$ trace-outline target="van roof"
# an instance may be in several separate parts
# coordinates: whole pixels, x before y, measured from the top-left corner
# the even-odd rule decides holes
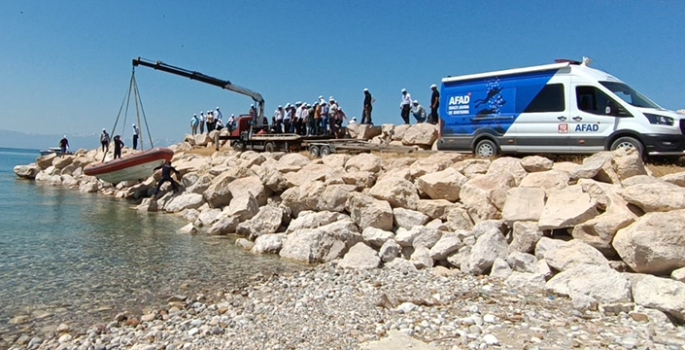
[[[491,77],[504,76],[553,70],[557,70],[568,67],[575,73],[578,73],[592,79],[600,81],[615,81],[620,82],[620,80],[604,72],[587,66],[583,64],[577,64],[577,62],[567,61],[557,63],[519,68],[497,71],[473,74],[454,77],[447,77],[442,79],[442,83],[448,83],[472,80]]]

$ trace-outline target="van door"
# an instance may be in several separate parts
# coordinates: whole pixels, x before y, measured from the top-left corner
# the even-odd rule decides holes
[[[569,115],[566,106],[566,98],[569,85],[561,82],[546,84],[517,118],[514,124],[516,148],[517,152],[524,153],[538,153],[542,152],[561,153],[568,153],[570,149],[568,137]],[[518,90],[523,89],[519,86]]]
[[[611,102],[615,106],[622,105],[616,101],[596,86],[591,83],[572,83],[575,103],[571,107],[571,120],[569,124],[570,148],[575,153],[593,153],[605,150],[605,141],[607,137],[611,135],[613,131],[618,129],[620,120],[620,116],[608,115],[607,108]]]

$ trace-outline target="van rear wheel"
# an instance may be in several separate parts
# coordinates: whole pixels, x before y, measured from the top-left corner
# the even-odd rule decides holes
[[[479,141],[474,149],[474,153],[476,157],[483,158],[490,158],[495,156],[499,153],[497,145],[492,141],[488,139],[484,139]]]
[[[644,147],[640,141],[632,137],[624,136],[626,137],[621,137],[617,139],[612,143],[611,148],[612,151],[619,149],[623,149],[634,148],[642,157],[644,154]]]

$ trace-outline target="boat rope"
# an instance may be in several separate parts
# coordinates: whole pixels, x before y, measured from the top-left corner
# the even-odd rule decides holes
[[[136,98],[137,103],[136,107],[138,112],[138,104],[140,107],[140,112],[138,115],[138,126],[142,126],[140,119],[140,114],[142,114],[145,125],[145,131],[147,132],[150,143],[150,148],[154,148],[154,145],[149,126],[144,109],[142,99],[140,95],[137,83],[137,79],[134,82],[134,91]],[[143,135],[139,135],[141,140],[141,151],[142,149],[142,136]],[[142,130],[141,133],[142,134]]]
[[[128,88],[120,106],[116,119],[112,128],[110,134],[112,138],[114,137],[119,120],[121,116],[122,110],[124,111],[124,119],[123,124],[125,127],[126,118],[128,110],[130,99],[131,89],[133,85],[134,81],[134,77],[132,74],[129,84]],[[104,162],[106,158],[108,151],[103,156],[102,162]],[[127,107],[124,109],[124,105]]]

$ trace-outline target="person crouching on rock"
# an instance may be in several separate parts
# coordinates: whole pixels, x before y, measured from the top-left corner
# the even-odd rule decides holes
[[[171,165],[171,161],[167,160],[163,165],[154,168],[155,171],[161,169],[162,171],[162,176],[157,185],[154,195],[156,197],[158,194],[162,185],[166,182],[170,182],[173,189],[174,193],[178,192],[178,185],[171,176],[172,172],[176,173],[181,178],[181,174]]]
[[[121,152],[124,145],[123,141],[121,141],[120,135],[116,135],[114,138],[114,157],[113,159],[121,158]]]

